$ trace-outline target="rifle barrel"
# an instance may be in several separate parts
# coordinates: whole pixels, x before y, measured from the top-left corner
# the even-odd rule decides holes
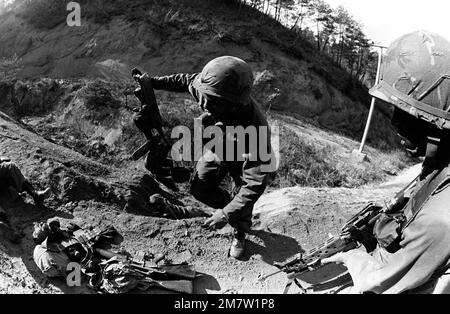
[[[271,277],[283,272],[283,270],[279,270],[277,271],[272,273],[258,279],[259,282],[262,282]]]

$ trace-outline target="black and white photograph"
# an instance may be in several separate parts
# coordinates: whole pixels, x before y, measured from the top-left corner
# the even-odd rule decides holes
[[[450,294],[450,3],[439,0],[0,0],[0,295],[117,295],[142,298],[162,309],[180,312],[240,311],[281,312],[311,295],[410,294]]]

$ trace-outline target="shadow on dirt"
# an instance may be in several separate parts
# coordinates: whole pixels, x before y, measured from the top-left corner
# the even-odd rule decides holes
[[[296,254],[300,253],[304,251],[295,239],[290,237],[261,230],[252,230],[249,238],[247,242],[247,253],[242,260],[247,262],[253,255],[260,255],[263,261],[271,265],[275,262],[282,262]],[[256,244],[251,237],[259,238],[265,245]]]
[[[220,285],[216,278],[208,274],[200,273],[199,273],[198,277],[195,279],[194,284],[194,293],[197,294],[206,294],[210,293],[207,291],[220,291],[221,289]]]
[[[251,236],[247,242],[247,254],[243,260],[246,261],[255,255],[260,255],[262,260],[272,266],[275,262],[283,262],[291,258],[296,254],[305,252],[295,239],[280,234],[276,234],[261,230],[254,230],[249,233],[254,237],[263,241],[264,246],[258,244],[253,241]],[[306,272],[298,278],[308,286],[315,292],[324,293],[336,293],[348,287],[352,283],[351,278],[344,266],[333,264],[329,264],[311,272]]]

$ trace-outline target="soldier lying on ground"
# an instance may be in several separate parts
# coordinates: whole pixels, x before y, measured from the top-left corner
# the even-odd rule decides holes
[[[450,73],[450,42],[435,34],[422,31],[403,36],[390,47],[383,61],[381,82],[370,91],[372,95],[395,106],[393,121],[408,151],[418,156],[425,156],[421,174],[412,188],[400,200],[407,200],[406,204],[400,203],[393,207],[399,209],[381,216],[376,223],[374,230],[379,244],[371,255],[362,250],[354,250],[338,254],[322,261],[345,264],[353,280],[352,293],[450,293],[450,116],[448,112],[450,108],[450,94],[448,74]]]
[[[239,58],[228,56],[223,56],[210,61],[204,68],[201,73],[189,74],[177,74],[161,77],[152,77],[151,82],[154,89],[176,92],[188,92],[195,98],[202,110],[208,113],[217,125],[237,127],[241,125],[244,129],[250,126],[257,128],[257,139],[249,139],[256,142],[258,147],[257,152],[245,151],[246,159],[223,160],[214,152],[210,150],[197,162],[196,171],[191,183],[191,193],[198,200],[216,210],[212,216],[206,220],[205,225],[213,228],[222,226],[228,223],[235,229],[234,236],[229,253],[233,258],[241,258],[245,250],[245,237],[252,224],[252,214],[253,206],[265,190],[268,179],[268,172],[261,169],[264,164],[271,164],[272,160],[262,161],[259,154],[260,138],[265,136],[265,142],[269,146],[265,151],[271,153],[270,142],[270,134],[267,121],[254,100],[250,95],[253,85],[253,74],[249,65]],[[227,173],[232,177],[236,187],[234,195],[220,187]],[[260,127],[267,127],[266,134],[260,134]],[[254,155],[256,159],[249,158],[250,154]]]
[[[67,267],[69,263],[75,262],[81,265],[86,269],[93,271],[98,270],[98,264],[99,260],[92,256],[91,248],[81,243],[75,234],[79,232],[83,240],[88,240],[87,237],[92,236],[93,244],[99,245],[99,243],[120,243],[123,239],[121,235],[112,227],[108,227],[102,230],[95,228],[88,228],[84,230],[76,224],[70,223],[62,229],[60,221],[56,218],[51,218],[45,222],[35,223],[33,233],[33,239],[36,245],[33,254],[34,261],[41,271],[49,278],[66,277],[68,271]]]
[[[60,222],[56,217],[44,222],[36,223],[33,232],[33,236],[36,246],[33,253],[33,259],[40,270],[46,277],[65,279],[70,286],[78,286],[87,280],[87,287],[103,293],[125,293],[137,288],[143,291],[155,289],[161,289],[181,293],[193,293],[193,282],[197,275],[194,266],[186,264],[168,264],[165,258],[165,254],[153,254],[149,252],[139,252],[135,257],[124,251],[117,253],[110,250],[113,245],[117,246],[123,242],[123,238],[113,226],[108,226],[104,228],[87,226],[83,228],[69,222],[65,227],[61,226]]]
[[[40,191],[35,189],[31,183],[24,177],[17,165],[8,158],[4,157],[0,157],[0,193],[9,192],[11,197],[16,198],[20,196],[25,192],[31,196],[36,204],[40,203],[50,194],[50,188]],[[0,231],[13,242],[17,242],[20,240],[20,236],[13,230],[9,224],[5,210],[0,205]]]

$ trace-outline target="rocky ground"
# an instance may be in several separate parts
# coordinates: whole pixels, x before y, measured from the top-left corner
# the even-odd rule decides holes
[[[121,246],[132,254],[139,251],[168,252],[167,258],[175,262],[188,262],[194,264],[198,272],[204,274],[195,281],[195,292],[200,293],[282,293],[286,280],[285,274],[278,274],[261,283],[257,278],[276,270],[272,263],[283,261],[294,254],[313,247],[327,239],[330,234],[337,234],[342,224],[369,201],[385,201],[411,179],[417,167],[385,184],[368,186],[355,189],[341,188],[307,188],[295,187],[270,192],[263,196],[255,207],[253,232],[248,236],[248,252],[243,261],[237,261],[226,256],[232,235],[230,227],[215,231],[202,228],[203,219],[173,220],[153,217],[152,208],[141,204],[149,195],[158,192],[173,202],[194,206],[202,206],[186,196],[186,187],[180,186],[180,192],[170,191],[147,176],[141,164],[135,162],[123,167],[98,162],[54,141],[46,139],[27,126],[1,113],[0,120],[0,155],[10,155],[27,176],[40,186],[51,186],[54,196],[42,206],[36,207],[30,199],[20,199],[13,201],[6,195],[1,196],[0,202],[7,211],[13,226],[24,234],[21,245],[14,245],[3,239],[0,242],[0,293],[93,293],[87,288],[69,288],[62,282],[48,280],[39,272],[32,259],[33,244],[31,234],[33,223],[57,216],[64,222],[72,221],[82,226],[101,226],[114,225],[125,238]],[[136,207],[130,209],[130,199],[135,201]],[[327,276],[329,272],[325,271],[320,277]]]
[[[44,29],[32,25],[16,12],[10,12],[0,18],[0,57],[15,60],[14,67],[2,74],[7,79],[0,81],[0,155],[7,155],[19,165],[25,175],[40,188],[50,186],[54,195],[39,208],[29,199],[11,200],[8,194],[0,195],[0,203],[6,210],[13,226],[24,234],[21,245],[13,245],[0,236],[0,293],[93,293],[85,288],[69,288],[62,282],[48,280],[39,272],[32,259],[33,244],[31,234],[33,223],[57,216],[63,223],[73,221],[80,225],[104,226],[112,223],[125,237],[122,247],[131,253],[139,251],[168,252],[168,258],[176,262],[186,261],[193,264],[202,275],[194,284],[197,293],[282,293],[286,279],[283,273],[260,283],[258,277],[276,270],[272,265],[327,239],[330,233],[337,233],[344,222],[368,201],[388,199],[403,183],[402,177],[392,181],[406,165],[391,150],[395,145],[386,110],[376,111],[368,141],[378,149],[366,147],[370,161],[354,166],[350,152],[357,147],[368,111],[369,98],[363,86],[351,86],[346,74],[303,42],[295,52],[282,34],[280,26],[269,22],[268,18],[248,12],[238,15],[222,1],[154,1],[151,7],[136,6],[137,16],[110,16],[104,21],[83,20],[83,27],[67,28],[64,22]],[[130,161],[130,153],[145,141],[132,122],[132,108],[140,104],[123,93],[133,83],[129,75],[135,65],[154,76],[183,72],[196,73],[212,58],[221,55],[233,55],[249,61],[255,75],[254,94],[268,115],[271,125],[279,124],[297,145],[281,147],[293,151],[305,143],[306,159],[331,165],[322,180],[329,174],[345,176],[347,171],[356,173],[351,180],[338,186],[363,186],[359,188],[291,188],[274,191],[272,186],[254,209],[254,231],[249,236],[247,257],[242,262],[226,257],[231,240],[231,229],[212,231],[202,228],[202,218],[177,221],[162,218],[148,202],[148,197],[154,193],[162,194],[172,204],[203,207],[189,195],[186,185],[179,185],[179,191],[170,190],[147,175],[142,163]],[[190,125],[200,112],[198,107],[188,96],[157,91],[162,116],[167,122],[166,131],[177,125]],[[302,182],[309,186],[312,164],[300,169],[283,164],[289,176],[308,174]],[[374,176],[389,185],[373,184]],[[286,180],[279,187],[290,186],[291,181]]]

